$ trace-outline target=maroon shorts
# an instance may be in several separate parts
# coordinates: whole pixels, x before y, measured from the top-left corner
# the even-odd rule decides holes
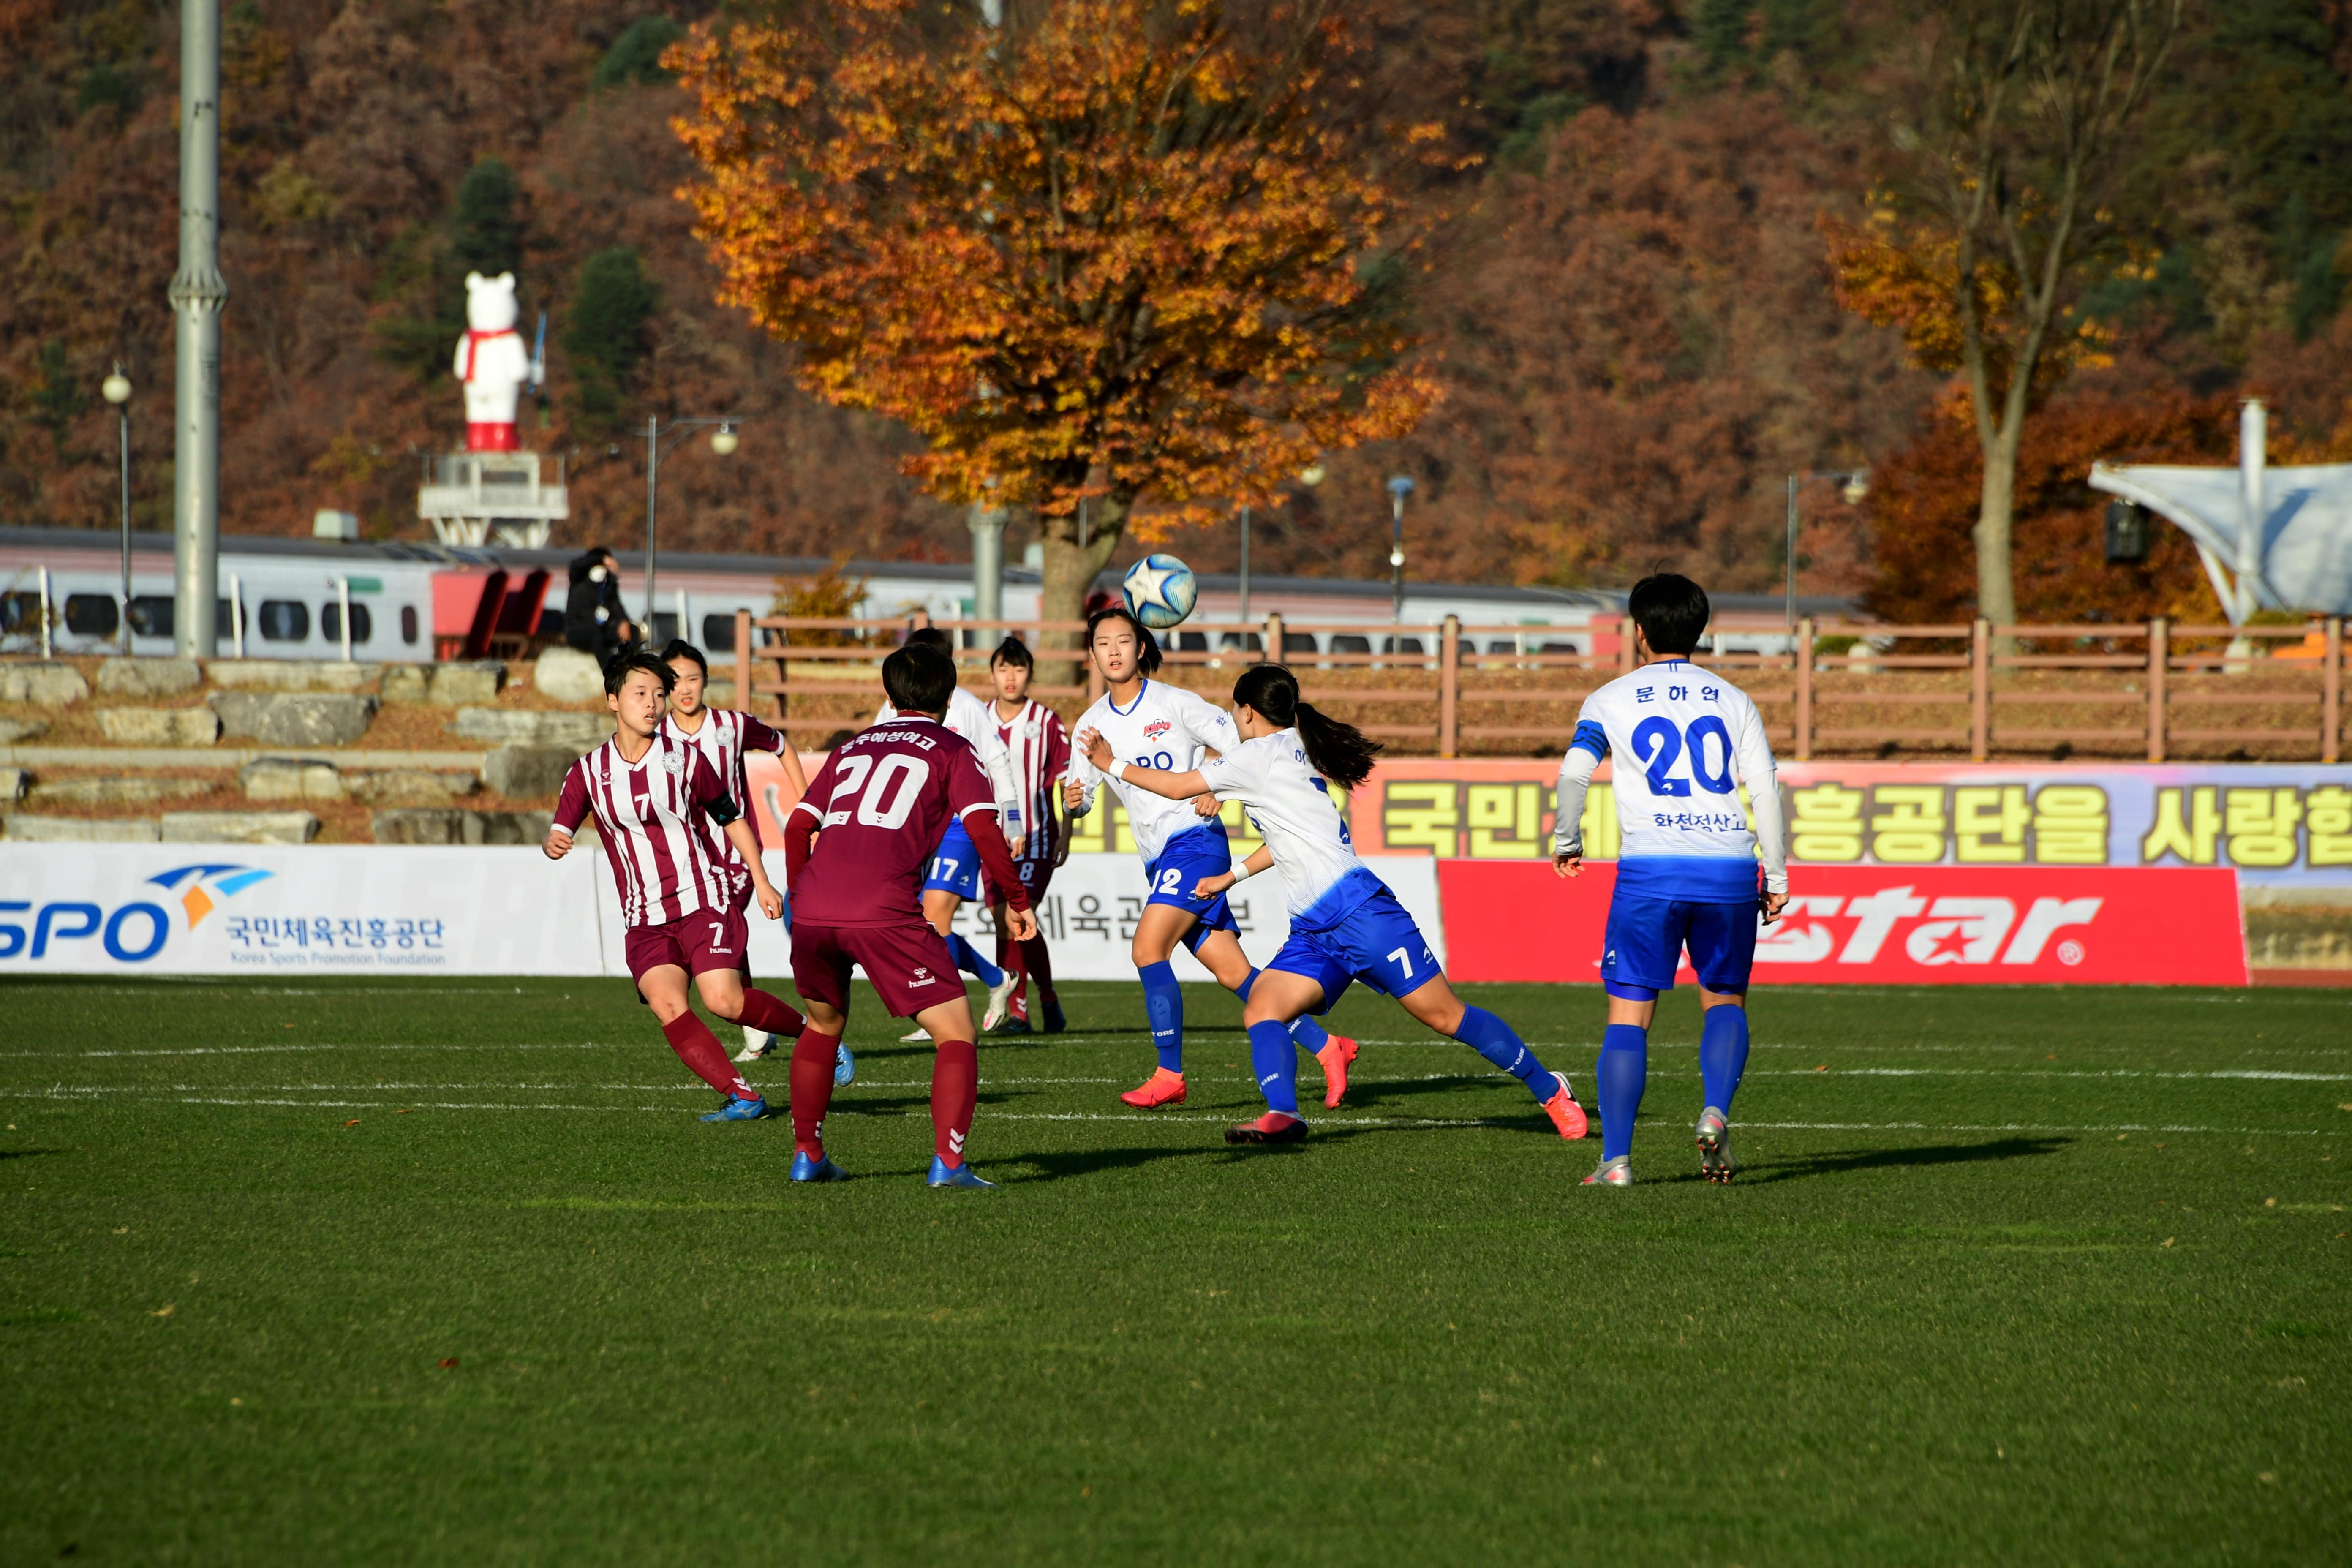
[[[632,977],[640,981],[650,969],[666,965],[678,966],[692,974],[722,970],[747,972],[748,923],[740,905],[723,911],[702,911],[671,922],[631,928],[625,937],[625,958]]]
[[[791,933],[795,987],[804,1000],[822,1003],[840,1011],[846,1011],[853,964],[862,965],[887,1008],[893,1016],[909,1016],[924,1009],[965,995],[963,984],[945,940],[927,922],[912,917],[904,924],[881,927],[840,927],[797,923]]]
[[[1043,897],[1056,868],[1052,861],[1024,858],[1015,862],[1022,884],[1028,896],[1029,906],[1034,910],[1041,907]],[[992,905],[1006,901],[1005,892],[983,874],[983,882],[986,901]]]

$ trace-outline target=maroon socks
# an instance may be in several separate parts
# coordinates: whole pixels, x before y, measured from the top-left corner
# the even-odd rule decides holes
[[[975,1112],[978,1072],[976,1043],[968,1039],[944,1039],[938,1041],[930,1103],[935,1132],[935,1154],[950,1167],[963,1163],[963,1145]],[[797,1053],[794,1101],[797,1116],[798,1096]],[[832,1058],[825,1058],[829,1073]]]
[[[792,1037],[799,1035],[806,1022],[802,1015],[773,994],[755,988],[745,987],[744,1005],[736,1021],[740,1025],[782,1037]]]
[[[833,1089],[838,1038],[808,1026],[800,1031],[794,1044],[791,1061],[791,1104],[796,1151],[814,1160],[823,1160],[822,1125]]]
[[[673,1050],[690,1070],[719,1092],[748,1100],[761,1098],[737,1072],[724,1047],[697,1015],[689,1009],[661,1026]]]

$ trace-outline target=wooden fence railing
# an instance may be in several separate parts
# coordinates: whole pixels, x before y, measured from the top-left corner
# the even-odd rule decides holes
[[[2136,757],[2157,763],[2186,754],[2337,763],[2343,744],[2344,624],[2339,616],[2313,627],[2174,626],[2163,619],[2134,625],[1996,626],[1985,621],[1925,626],[1801,622],[1793,640],[1779,626],[1730,626],[1720,640],[1779,641],[1780,652],[1699,651],[1692,662],[1729,675],[1757,703],[1777,750],[1798,761],[1817,753]],[[1256,622],[1191,622],[1164,640],[1169,679],[1209,689],[1221,670],[1278,657],[1300,671],[1306,698],[1335,708],[1370,734],[1453,755],[1518,753],[1566,743],[1583,696],[1635,667],[1631,620],[1593,627],[1601,653],[1572,651],[1564,628],[1500,626],[1288,623],[1277,613]],[[735,704],[803,734],[855,728],[879,700],[878,663],[925,615],[864,620],[737,616]],[[1077,634],[1081,623],[1000,620],[943,623],[959,637],[958,658],[984,692],[986,658],[1005,634],[1018,634],[1037,651],[1042,670],[1077,668],[1084,679],[1034,684],[1032,694],[1074,713],[1101,693],[1100,676],[1075,652],[1043,647],[1049,634]]]

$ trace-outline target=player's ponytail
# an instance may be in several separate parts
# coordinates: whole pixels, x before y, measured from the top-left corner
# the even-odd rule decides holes
[[[1248,707],[1279,728],[1296,728],[1303,749],[1317,773],[1331,783],[1351,791],[1368,779],[1381,745],[1353,726],[1329,717],[1301,699],[1296,676],[1284,666],[1263,664],[1248,668],[1236,681],[1233,698],[1236,704]]]

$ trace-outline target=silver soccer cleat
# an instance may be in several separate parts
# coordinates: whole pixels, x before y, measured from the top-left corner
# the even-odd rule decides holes
[[[1702,1176],[1708,1182],[1722,1184],[1729,1184],[1738,1167],[1729,1147],[1727,1119],[1723,1111],[1711,1106],[1704,1109],[1696,1127],[1695,1141],[1700,1153]]]
[[[1622,1186],[1633,1184],[1633,1179],[1630,1167],[1630,1155],[1622,1155],[1609,1159],[1603,1159],[1592,1173],[1584,1178],[1581,1184],[1589,1185],[1597,1184]]]
[[[744,1043],[743,1048],[733,1059],[740,1062],[758,1060],[767,1057],[775,1049],[778,1040],[777,1036],[746,1026],[743,1030]]]

